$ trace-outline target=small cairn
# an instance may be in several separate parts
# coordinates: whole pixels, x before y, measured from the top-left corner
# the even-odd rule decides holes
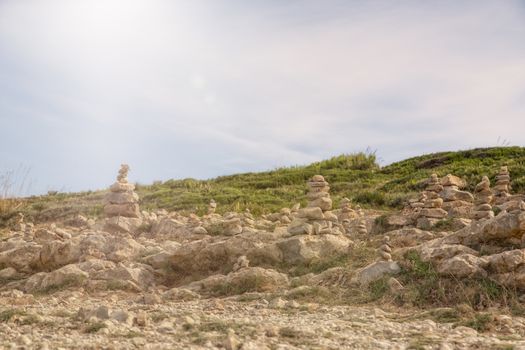
[[[249,261],[245,255],[239,257],[233,267],[233,272],[236,272],[244,268],[248,268],[249,266]]]
[[[130,167],[126,164],[122,164],[117,177],[117,181],[110,188],[110,192],[106,198],[106,204],[104,208],[104,211],[107,217],[117,217],[119,216],[131,218],[140,218],[140,212],[138,203],[139,199],[138,195],[134,192],[135,186],[128,182],[128,174]]]
[[[307,185],[309,190],[307,196],[308,202],[308,206],[299,210],[296,216],[288,228],[288,233],[292,235],[305,234],[341,234],[338,225],[338,219],[336,215],[331,212],[332,202],[329,192],[330,186],[321,175],[315,175],[308,181]]]
[[[33,241],[35,232],[33,223],[27,223],[26,225],[25,223],[24,236],[24,240],[28,242],[31,241]]]
[[[357,214],[355,210],[351,208],[351,203],[350,199],[346,198],[343,198],[340,203],[340,208],[339,221],[350,220],[356,218]]]
[[[499,173],[496,177],[496,184],[494,187],[494,194],[495,204],[501,204],[507,201],[510,196],[510,175],[507,166],[501,166]]]
[[[415,212],[419,213],[419,212],[424,206],[427,199],[426,194],[423,192],[421,192],[418,197],[419,198],[414,198],[409,200],[409,205],[408,209],[410,209],[414,211]]]
[[[17,215],[15,223],[13,228],[14,228],[15,231],[20,232],[24,232],[26,228],[26,224],[24,221],[25,216],[24,215],[23,213],[19,212]]]
[[[368,235],[368,232],[366,224],[365,216],[364,212],[360,206],[358,206],[360,205],[356,206],[356,211],[358,216],[357,233],[362,236],[364,236]]]
[[[449,217],[462,218],[468,218],[474,201],[474,198],[472,194],[468,192],[459,189],[466,187],[466,182],[454,175],[449,174],[440,180],[443,189],[440,194],[440,195],[444,202],[442,208],[448,212]]]
[[[288,208],[282,208],[280,211],[281,216],[280,216],[279,220],[282,225],[289,225],[292,221],[291,216],[292,218],[292,214],[290,209]]]
[[[256,223],[255,219],[250,210],[247,207],[242,215],[241,222],[242,222],[242,226],[249,228],[254,228]]]
[[[447,217],[448,213],[442,208],[443,204],[443,200],[440,196],[439,193],[443,191],[443,187],[440,183],[439,177],[433,173],[428,181],[424,192],[426,197],[423,208],[419,211],[419,216],[417,220],[417,227],[423,229],[427,229],[431,227],[441,220]]]
[[[385,261],[389,262],[392,261],[392,255],[391,257],[392,249],[390,243],[390,237],[388,236],[384,236],[382,244],[379,248],[378,251],[379,260],[381,261]]]
[[[291,212],[291,217],[293,217],[297,216],[299,209],[300,211],[301,205],[300,203],[295,203],[297,204],[294,204],[290,210]]]
[[[209,204],[208,207],[207,213],[208,215],[212,215],[215,214],[217,206],[217,204],[214,199],[211,199]]]
[[[490,181],[487,176],[483,176],[482,181],[476,185],[474,193],[475,197],[475,206],[473,214],[473,218],[478,220],[483,219],[489,219],[494,217],[494,213],[492,209],[491,203],[493,198],[493,194],[490,187]]]

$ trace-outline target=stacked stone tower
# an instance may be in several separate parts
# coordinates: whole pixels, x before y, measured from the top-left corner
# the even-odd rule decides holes
[[[510,175],[507,166],[501,166],[499,173],[496,177],[496,184],[494,187],[494,196],[496,204],[501,204],[507,201],[510,196]]]
[[[138,195],[134,192],[135,186],[128,182],[128,178],[129,166],[125,164],[122,164],[117,177],[117,181],[110,188],[110,192],[106,198],[106,203],[104,210],[105,215],[110,218],[119,216],[133,218],[140,218],[139,204],[138,203],[139,199]]]
[[[493,199],[493,194],[490,187],[490,181],[487,176],[483,176],[482,180],[475,188],[474,194],[475,198],[475,207],[473,213],[473,219],[488,219],[494,217],[494,213],[492,209],[491,203]]]
[[[424,194],[425,194],[425,201],[423,207],[420,211],[417,221],[417,226],[420,228],[427,229],[431,227],[439,221],[447,217],[448,213],[442,208],[443,204],[443,200],[439,194],[443,191],[443,187],[440,183],[439,177],[433,173],[427,183]]]
[[[288,232],[292,235],[303,234],[342,234],[338,227],[334,226],[334,222],[337,226],[338,219],[336,215],[331,212],[332,202],[329,192],[330,186],[321,175],[315,175],[307,182],[308,190],[307,196],[308,202],[307,207],[299,210],[296,216],[288,228]]]
[[[447,211],[450,217],[463,218],[469,218],[474,200],[473,194],[459,189],[466,186],[466,182],[454,175],[449,174],[442,178],[440,182],[444,188],[440,194],[440,195],[444,202],[442,208]]]

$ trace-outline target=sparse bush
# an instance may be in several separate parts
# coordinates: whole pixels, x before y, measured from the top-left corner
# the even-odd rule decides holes
[[[95,333],[99,331],[99,330],[108,327],[102,322],[93,322],[95,323],[90,323],[89,325],[85,327],[84,332],[85,333]]]

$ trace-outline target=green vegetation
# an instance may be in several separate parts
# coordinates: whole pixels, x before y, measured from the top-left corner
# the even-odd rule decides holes
[[[100,329],[108,327],[102,322],[93,322],[95,323],[91,323],[85,327],[84,332],[85,333],[95,333],[99,331]]]
[[[0,323],[5,323],[12,319],[15,315],[22,316],[26,315],[26,312],[20,309],[16,309],[12,308],[13,309],[8,309],[1,311],[0,312]]]
[[[336,206],[343,197],[348,197],[355,203],[368,208],[389,210],[402,208],[408,197],[414,195],[424,187],[423,181],[435,172],[441,177],[450,173],[464,178],[468,183],[468,190],[472,191],[483,175],[488,175],[493,182],[501,165],[508,165],[512,178],[512,190],[516,193],[525,192],[525,147],[496,147],[454,152],[445,152],[425,155],[401,161],[381,168],[377,163],[376,154],[369,152],[341,155],[330,159],[304,166],[293,166],[260,173],[248,173],[217,177],[209,180],[186,179],[157,182],[151,185],[137,185],[137,191],[141,198],[141,208],[146,209],[157,209],[176,210],[201,214],[205,213],[209,199],[217,200],[219,213],[249,209],[256,215],[266,213],[275,212],[284,207],[289,207],[298,202],[305,204],[306,182],[314,174],[322,174],[330,184],[332,197]],[[52,195],[27,198],[21,204],[17,202],[15,210],[23,210],[30,220],[42,221],[64,217],[73,214],[80,213],[90,216],[99,216],[102,212],[102,200],[105,192],[85,192],[73,194],[60,193]],[[7,212],[0,212],[0,226],[5,225],[12,217],[14,211],[12,205]]]

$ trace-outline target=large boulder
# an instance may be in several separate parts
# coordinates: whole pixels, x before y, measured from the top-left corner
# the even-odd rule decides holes
[[[214,275],[202,280],[194,282],[183,288],[203,294],[220,295],[231,295],[242,294],[246,292],[274,292],[285,289],[289,286],[289,281],[287,275],[283,274],[271,269],[266,269],[258,267],[248,267],[226,275]]]
[[[488,262],[487,270],[494,273],[501,273],[512,272],[516,271],[520,267],[525,265],[525,249],[515,249],[517,250],[506,251],[501,253],[488,256],[486,258]]]
[[[149,287],[153,285],[154,280],[154,270],[148,265],[137,263],[126,263],[128,264],[119,263],[113,267],[92,271],[90,274],[90,279],[95,280],[101,280],[105,282],[103,285],[110,288],[121,289],[145,290]]]
[[[449,259],[458,255],[465,254],[469,254],[474,256],[478,256],[478,252],[466,246],[458,244],[443,244],[441,239],[439,239],[434,241],[428,242],[432,244],[423,244],[417,247],[416,248],[422,260],[428,262],[438,262]]]
[[[485,259],[469,254],[462,254],[445,260],[438,264],[437,268],[438,274],[449,277],[452,276],[459,278],[471,277],[478,276],[486,276],[487,274],[483,267],[487,265],[487,261]]]
[[[348,254],[352,241],[346,237],[341,235],[317,235],[313,236],[309,235],[303,235],[301,236],[294,236],[290,238],[282,240],[276,243],[276,245],[282,253],[282,262],[289,264],[301,264],[308,263],[314,260],[318,260],[339,255]]]
[[[5,267],[12,267],[18,271],[27,273],[38,269],[40,257],[40,253],[42,249],[41,245],[31,242],[21,241],[14,245],[4,245],[5,248],[11,248],[1,251],[0,252],[0,266]]]
[[[104,231],[111,233],[130,233],[134,234],[138,232],[144,221],[141,218],[135,217],[113,216],[115,217],[110,217],[106,219],[104,226]]]
[[[401,229],[390,231],[384,235],[390,236],[390,241],[394,247],[399,247],[397,248],[406,247],[411,247],[436,238],[436,234],[432,232],[423,230],[416,228],[411,227],[407,227]]]
[[[473,247],[478,247],[482,244],[496,242],[502,246],[510,244],[511,245],[520,242],[521,238],[525,232],[525,225],[522,229],[521,225],[525,224],[525,217],[519,212],[515,212],[509,213],[504,212],[493,218],[481,221],[474,221],[468,226],[447,237],[445,243],[461,244]]]
[[[273,243],[281,236],[274,233],[260,231],[262,232],[247,232],[231,237],[208,237],[204,239],[186,244],[172,252],[169,261],[169,266],[175,279],[184,279],[189,278],[193,280],[198,279],[214,274],[220,273],[224,274],[232,270],[233,266],[239,257],[245,255],[255,265],[270,265],[277,264],[282,261],[281,252]]]
[[[62,267],[52,272],[47,273],[43,272],[35,274],[28,279],[25,284],[25,291],[30,293],[39,292],[49,292],[74,286],[82,286],[86,281],[89,276],[86,272],[82,271],[77,265],[71,264]]]
[[[401,269],[397,262],[391,261],[377,261],[357,271],[353,277],[350,282],[353,284],[357,284],[362,286],[366,286],[375,281],[380,279],[385,276],[389,275],[393,275],[399,273]]]

